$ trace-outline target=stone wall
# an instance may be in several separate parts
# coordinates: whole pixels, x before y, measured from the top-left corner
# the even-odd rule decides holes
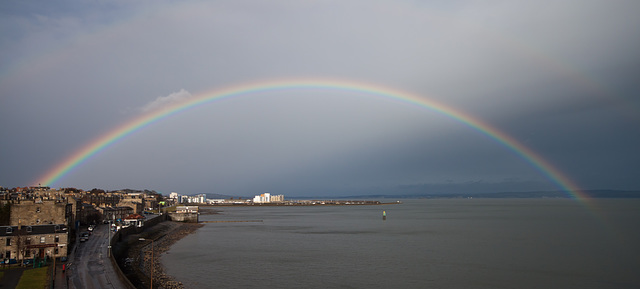
[[[197,213],[182,213],[172,212],[174,213],[169,213],[169,216],[172,221],[180,222],[197,223],[199,222],[199,214]]]

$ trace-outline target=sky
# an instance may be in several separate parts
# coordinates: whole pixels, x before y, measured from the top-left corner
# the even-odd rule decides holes
[[[581,189],[639,190],[640,186],[640,37],[640,2],[636,1],[255,1],[0,1],[0,187],[36,186],[43,176],[96,139],[140,116],[221,89],[272,80],[329,79],[350,83],[366,83],[406,93],[451,107],[480,120],[521,143]],[[401,100],[339,89],[302,88],[251,93],[204,104],[151,123],[96,153],[48,186],[57,188],[150,189],[166,194],[216,193],[237,196],[250,196],[264,192],[294,196],[329,196],[558,190],[563,186],[504,144],[453,117]]]

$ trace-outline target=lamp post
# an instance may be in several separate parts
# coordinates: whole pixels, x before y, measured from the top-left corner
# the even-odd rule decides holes
[[[153,273],[154,269],[153,265],[154,257],[154,252],[153,239],[149,239],[151,242],[152,247],[151,248],[151,253],[150,272],[150,288],[153,289]],[[146,239],[144,238],[139,238],[139,241],[146,241]]]
[[[108,247],[107,249],[108,253],[108,257],[111,257],[111,220],[109,220],[108,225],[108,229],[107,227],[108,233],[108,238],[107,243],[108,241]]]

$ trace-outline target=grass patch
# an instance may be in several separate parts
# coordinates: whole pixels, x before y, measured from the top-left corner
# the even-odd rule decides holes
[[[34,269],[25,270],[22,275],[16,288],[17,289],[40,288],[44,288],[47,286],[49,266],[45,267]]]

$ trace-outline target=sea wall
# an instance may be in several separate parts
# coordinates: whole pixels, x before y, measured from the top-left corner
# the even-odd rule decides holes
[[[199,221],[199,214],[196,212],[191,212],[183,213],[173,212],[168,214],[171,220],[177,222],[198,223]]]
[[[133,289],[137,287],[133,283],[139,284],[139,280],[133,277],[127,264],[127,260],[129,248],[133,245],[138,245],[138,238],[134,237],[145,231],[150,229],[158,224],[168,220],[168,216],[165,214],[156,217],[148,221],[146,221],[143,227],[130,226],[119,230],[113,234],[110,243],[112,249],[110,258],[115,270],[122,281],[127,285],[128,289]]]

